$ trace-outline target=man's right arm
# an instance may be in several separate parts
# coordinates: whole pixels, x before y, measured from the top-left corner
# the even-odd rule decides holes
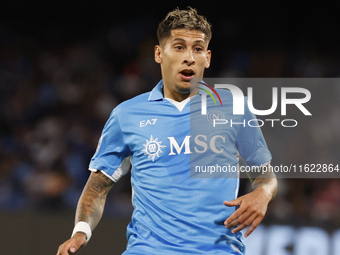
[[[82,221],[88,223],[92,231],[93,231],[99,222],[102,216],[104,209],[106,198],[108,193],[111,189],[114,183],[113,181],[100,172],[92,172],[85,186],[81,196],[78,202],[75,220],[75,224]],[[58,250],[57,255],[68,255],[74,253],[87,243],[86,237],[85,233],[81,232],[77,232],[74,236],[59,246]]]

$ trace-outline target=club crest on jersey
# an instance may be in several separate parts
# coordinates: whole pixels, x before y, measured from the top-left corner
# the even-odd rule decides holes
[[[146,139],[146,144],[143,144],[144,148],[142,151],[143,153],[144,151],[144,155],[148,155],[148,158],[151,158],[154,163],[155,158],[158,157],[159,157],[159,153],[163,153],[162,148],[166,147],[165,145],[161,145],[162,141],[158,141],[158,138],[154,139],[152,135],[150,136],[150,140]]]
[[[207,119],[210,123],[214,123],[214,120],[220,120],[225,119],[225,116],[223,112],[216,110],[212,110],[211,112],[210,110],[207,116]]]

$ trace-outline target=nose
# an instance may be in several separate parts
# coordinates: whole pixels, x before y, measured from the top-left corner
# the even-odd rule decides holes
[[[195,60],[193,54],[191,50],[188,50],[188,52],[185,57],[183,62],[189,66],[190,66],[195,63]]]

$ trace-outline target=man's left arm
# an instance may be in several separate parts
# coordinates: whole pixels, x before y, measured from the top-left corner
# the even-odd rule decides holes
[[[234,233],[240,231],[249,226],[250,226],[244,236],[248,237],[260,223],[263,219],[265,215],[267,210],[268,204],[275,196],[277,191],[278,185],[277,179],[274,172],[267,172],[258,176],[252,183],[253,191],[232,201],[224,201],[224,205],[232,207],[233,206],[240,206],[224,223],[227,228],[231,228],[236,227],[231,231]]]

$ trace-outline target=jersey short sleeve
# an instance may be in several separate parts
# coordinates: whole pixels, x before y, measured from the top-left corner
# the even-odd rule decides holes
[[[240,129],[237,136],[236,145],[239,152],[249,166],[259,166],[267,163],[271,161],[272,156],[268,148],[262,132],[260,127],[257,121],[257,117],[250,111],[247,104],[245,99],[244,116],[244,121],[245,125]]]
[[[130,170],[130,153],[128,145],[124,141],[124,135],[120,126],[119,121],[118,114],[118,110],[116,107],[112,112],[109,118],[104,127],[100,138],[98,144],[97,149],[90,162],[89,166],[89,170],[94,171],[101,171],[107,176],[115,182],[116,182],[125,174]]]

